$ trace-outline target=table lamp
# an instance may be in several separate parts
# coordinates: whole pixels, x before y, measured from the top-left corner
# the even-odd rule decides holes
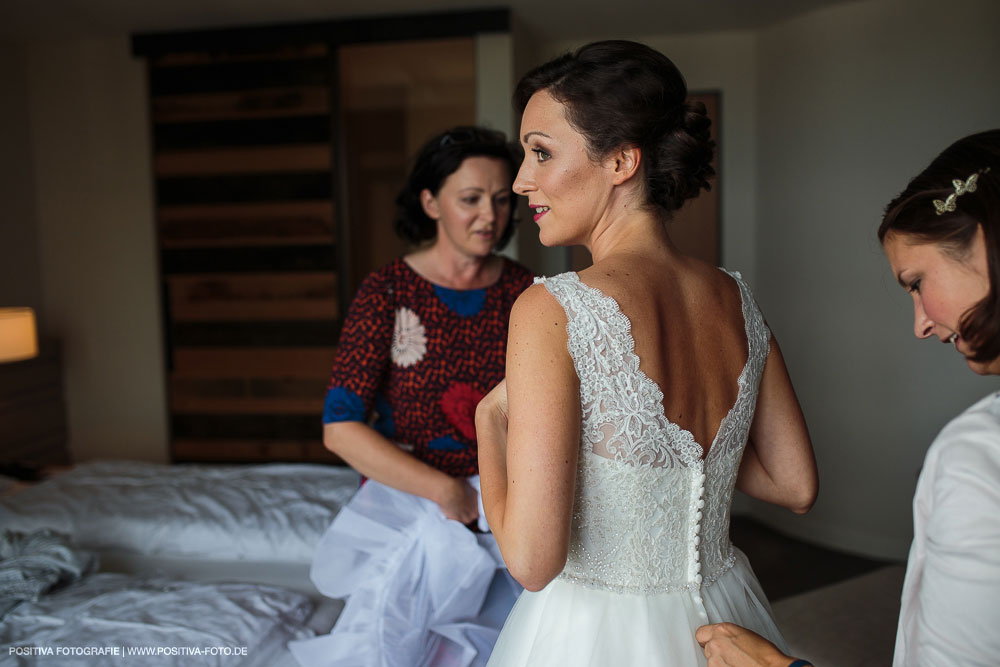
[[[35,357],[38,353],[38,344],[34,311],[30,308],[24,307],[0,308],[0,363],[20,361]]]

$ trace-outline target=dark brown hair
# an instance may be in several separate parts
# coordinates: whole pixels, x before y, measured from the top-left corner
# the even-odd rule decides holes
[[[976,353],[970,358],[978,363],[1000,358],[1000,234],[1000,128],[968,136],[957,141],[944,150],[889,203],[878,231],[878,238],[883,244],[889,234],[904,236],[919,243],[935,243],[957,261],[967,257],[978,227],[982,227],[985,240],[990,288],[987,296],[962,316],[959,333]],[[939,212],[935,200],[944,203],[956,192],[956,180],[964,185],[973,174],[977,175],[976,190],[954,197],[954,210]]]
[[[621,146],[638,146],[642,151],[643,173],[647,200],[667,218],[687,200],[710,188],[709,180],[715,173],[711,165],[715,145],[710,136],[710,122],[702,103],[686,104],[687,90],[685,80],[672,61],[659,52],[643,44],[619,39],[588,44],[574,52],[557,58],[532,70],[521,79],[514,93],[514,105],[522,114],[532,94],[544,90],[567,108],[567,121],[585,137],[590,158],[597,161]]]
[[[473,157],[485,157],[499,159],[507,167],[509,181],[511,185],[517,171],[516,161],[518,150],[509,143],[502,132],[477,126],[458,126],[430,138],[418,153],[406,182],[396,198],[397,211],[395,225],[396,234],[408,242],[416,244],[434,238],[437,233],[437,223],[425,214],[419,194],[426,188],[436,196],[447,178],[460,168],[465,159]],[[512,202],[506,227],[495,248],[499,249],[505,246],[514,233],[516,221],[514,214],[516,207]]]

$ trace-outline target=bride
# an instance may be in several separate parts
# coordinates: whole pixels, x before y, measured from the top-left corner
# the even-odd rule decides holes
[[[693,631],[708,622],[735,621],[783,646],[765,597],[744,555],[728,540],[729,513],[734,485],[749,495],[803,513],[812,506],[818,487],[810,438],[779,349],[742,278],[681,254],[670,241],[666,225],[674,211],[709,185],[714,148],[703,106],[686,104],[686,82],[670,60],[648,47],[630,41],[592,43],[528,72],[514,94],[522,115],[521,138],[526,155],[513,188],[528,199],[543,245],[585,245],[595,261],[587,270],[539,280],[518,298],[511,313],[505,380],[480,403],[476,418],[484,508],[510,573],[526,587],[506,622],[489,663],[490,667],[562,665],[686,666],[706,663]]]

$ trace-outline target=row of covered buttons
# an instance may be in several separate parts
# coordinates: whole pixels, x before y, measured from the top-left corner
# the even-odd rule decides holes
[[[694,509],[693,533],[691,541],[691,559],[693,574],[693,582],[700,586],[703,580],[701,569],[700,551],[699,547],[700,543],[701,520],[703,515],[702,510],[705,504],[704,497],[706,475],[701,471],[694,479],[693,489]],[[699,588],[694,595],[694,602],[699,605],[699,614],[707,622],[707,614],[703,606]]]

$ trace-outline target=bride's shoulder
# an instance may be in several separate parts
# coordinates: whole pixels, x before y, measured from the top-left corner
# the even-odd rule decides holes
[[[563,311],[558,300],[552,292],[553,288],[562,281],[563,275],[548,277],[536,277],[535,282],[521,293],[515,301],[511,314],[512,323],[515,317],[527,317],[543,315],[548,312]]]
[[[550,350],[566,349],[566,331],[568,320],[564,307],[541,282],[537,282],[519,295],[511,309],[508,332],[508,365],[512,353],[523,349]]]

